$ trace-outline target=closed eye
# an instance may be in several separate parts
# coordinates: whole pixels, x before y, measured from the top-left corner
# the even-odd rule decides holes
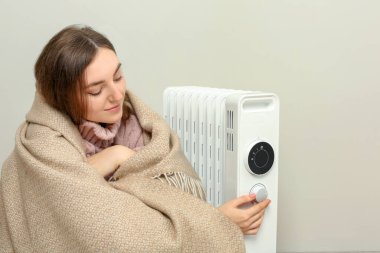
[[[123,77],[124,76],[120,76],[116,78],[113,80],[117,82],[120,81]]]
[[[98,90],[100,91],[94,92],[88,92],[89,95],[93,96],[97,96],[101,94],[102,89]]]

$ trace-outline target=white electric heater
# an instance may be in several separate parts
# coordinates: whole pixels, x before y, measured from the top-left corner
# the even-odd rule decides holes
[[[260,202],[267,198],[271,199],[271,203],[265,213],[265,218],[257,235],[245,237],[246,251],[251,252],[276,253],[278,173],[279,110],[279,100],[275,94],[263,92],[210,88],[194,86],[183,86],[181,87],[169,87],[165,89],[163,96],[164,109],[163,114],[170,126],[178,135],[181,141],[183,151],[202,181],[205,190],[208,202],[216,207],[228,200],[250,193],[255,193],[257,202]]]

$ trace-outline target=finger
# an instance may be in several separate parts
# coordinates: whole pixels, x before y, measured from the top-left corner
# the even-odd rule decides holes
[[[259,219],[254,221],[250,226],[246,228],[246,232],[247,231],[260,228],[261,225],[264,219],[264,216],[261,216]]]
[[[250,224],[251,224],[257,221],[258,220],[259,220],[264,217],[265,210],[261,210],[260,212],[253,216],[247,221],[249,225]]]
[[[258,232],[259,228],[254,228],[256,229],[249,230],[245,232],[242,232],[246,235],[256,235]]]
[[[250,203],[256,199],[256,195],[255,194],[252,194],[248,195],[243,195],[239,197],[232,200],[231,203],[232,205],[236,207],[246,204]]]
[[[253,226],[261,223],[261,222],[264,217],[264,211],[263,211],[258,214],[245,221],[243,224],[242,222],[240,226],[243,232],[254,228]]]
[[[253,223],[253,224],[243,231],[244,234],[249,235],[256,235],[260,229],[261,226],[263,221],[264,217],[261,217],[260,219]]]
[[[265,210],[265,208],[269,205],[271,201],[269,199],[265,199],[265,200],[259,203],[255,204],[251,207],[248,209],[246,210],[248,211],[250,216],[253,216],[260,212],[260,211]]]
[[[264,208],[266,208],[271,202],[271,200],[270,199],[266,199],[257,204],[260,205]]]

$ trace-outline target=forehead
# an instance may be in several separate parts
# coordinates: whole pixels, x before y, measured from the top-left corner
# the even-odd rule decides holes
[[[116,69],[119,63],[119,61],[116,55],[112,50],[105,48],[99,48],[93,60],[87,67],[85,70],[85,74],[87,82],[88,83],[90,83],[100,81],[113,76]]]

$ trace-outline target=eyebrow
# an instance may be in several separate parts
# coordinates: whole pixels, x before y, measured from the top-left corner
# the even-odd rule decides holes
[[[99,80],[101,81],[96,81],[91,83],[86,86],[86,88],[98,85],[105,82],[105,80]],[[113,75],[117,75],[116,74],[119,70],[121,66],[121,63],[119,63],[116,68]]]

